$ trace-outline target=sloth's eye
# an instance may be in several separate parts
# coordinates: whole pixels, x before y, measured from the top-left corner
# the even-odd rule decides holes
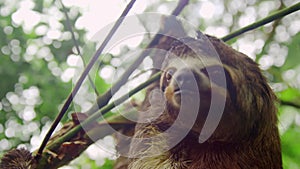
[[[170,68],[166,71],[165,76],[165,77],[168,83],[172,78],[172,77],[174,74],[176,70],[175,68]]]

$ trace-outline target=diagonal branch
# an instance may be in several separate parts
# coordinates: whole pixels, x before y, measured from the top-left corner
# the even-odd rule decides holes
[[[111,103],[105,106],[97,112],[90,116],[81,123],[72,128],[63,135],[58,137],[51,142],[47,147],[47,151],[52,153],[43,153],[38,164],[38,168],[56,168],[65,164],[72,160],[79,155],[94,141],[89,138],[90,134],[95,134],[95,129],[97,137],[104,137],[104,136],[113,133],[106,133],[105,128],[101,128],[101,125],[103,122],[98,123],[100,126],[96,126],[87,132],[89,133],[82,137],[76,138],[83,128],[90,128],[87,126],[91,126],[91,124],[96,124],[92,122],[94,122],[112,109],[119,105],[136,93],[143,89],[160,78],[161,72],[158,72],[148,80],[135,88],[128,93]],[[123,127],[123,126],[128,124],[128,120],[122,123],[123,120],[120,121],[115,119],[120,119],[120,116],[113,116],[115,117],[110,117],[107,120],[108,123],[114,123],[114,124],[118,123],[119,128]],[[64,147],[62,143],[68,143],[69,140],[69,145],[75,146],[71,149],[76,149],[76,153],[72,152],[72,158],[66,154],[69,151],[62,151],[62,147]],[[76,140],[77,139],[79,143],[81,142],[84,144],[77,144],[76,146],[76,141],[71,142],[72,138]],[[88,139],[88,141],[84,141],[84,139]]]
[[[131,0],[121,15],[118,19],[115,24],[106,37],[103,42],[90,61],[87,66],[77,82],[73,90],[68,97],[61,110],[52,124],[43,141],[38,151],[36,156],[36,160],[38,161],[45,147],[56,127],[66,112],[78,91],[85,78],[102,52],[110,39],[111,39],[113,35],[116,31],[124,19],[124,18],[128,13],[132,7],[136,0]]]
[[[71,130],[66,134],[53,142],[53,143],[48,146],[47,145],[47,149],[55,149],[55,147],[60,145],[62,142],[71,138],[80,130],[84,127],[91,123],[91,122],[95,121],[111,110],[125,101],[133,95],[146,87],[152,83],[156,81],[160,78],[161,72],[157,73],[146,81],[124,95],[117,99],[113,102],[105,106],[97,112],[90,116],[85,120],[77,126]]]
[[[67,28],[71,34],[72,40],[76,49],[77,53],[81,58],[83,62],[83,65],[86,66],[86,65],[83,58],[82,57],[81,51],[80,50],[79,45],[74,33],[74,29],[72,27],[70,19],[68,14],[67,9],[63,3],[62,0],[60,0],[60,3],[62,7],[63,12],[66,18],[66,22]],[[98,94],[99,96],[99,94],[94,83],[93,82],[93,81],[90,76],[91,75],[87,75],[88,77],[89,83],[90,81],[91,86],[95,92],[97,96]]]
[[[112,92],[115,92],[119,90],[122,85],[124,85],[127,81],[129,77],[136,68],[141,64],[145,57],[149,55],[150,51],[148,50],[144,50],[140,55],[134,62],[133,64],[129,66],[129,67],[115,84],[101,96],[97,98],[97,104],[94,104],[91,109],[89,109],[86,113],[89,115],[93,114],[95,112],[100,109],[109,102],[109,101],[112,97],[114,93]],[[187,4],[188,4],[189,0],[180,0],[178,3],[177,7],[173,10],[172,15],[177,16],[184,8]],[[151,48],[155,45],[159,43],[158,42],[161,38],[164,33],[164,32],[159,31],[148,45],[146,48],[147,49]]]
[[[57,139],[56,139],[47,146],[47,150],[52,151],[54,151],[59,147],[65,142],[73,137],[76,137],[76,134],[81,130],[82,126],[83,125],[87,125],[96,120],[104,114],[109,111],[116,106],[124,101],[129,97],[140,90],[153,82],[158,80],[160,76],[160,72],[159,72],[147,81],[129,93],[117,100],[113,103],[105,106],[103,104],[101,109],[99,110],[99,105],[97,103],[97,109],[93,111],[93,115],[84,121],[83,124],[77,126],[72,129],[68,130],[65,134]],[[120,88],[127,80],[130,75],[147,55],[147,53],[142,53],[140,57],[138,59],[134,64],[130,66],[129,70],[126,71],[125,75],[127,76],[126,78],[122,78],[113,86],[116,89]],[[177,7],[175,9],[172,13],[172,15],[177,15],[183,10],[184,6],[188,5],[189,0],[180,0]],[[41,145],[40,149],[38,150],[36,158],[37,160],[43,158],[42,163],[47,162],[47,153],[42,153],[44,148],[45,148],[45,145]],[[155,46],[159,41],[162,35],[158,33],[147,47],[149,48]],[[105,95],[98,98],[104,98],[107,104],[109,100],[110,100],[112,96],[110,96],[112,89],[111,89],[107,92],[109,97],[105,97]],[[88,66],[96,60],[97,59],[94,59],[96,55],[101,53],[97,52],[102,48],[100,47],[99,49],[88,65]],[[70,95],[71,99],[64,105],[68,105],[64,108],[67,109],[72,100],[72,95]],[[46,144],[48,142],[49,138],[47,138],[48,140],[44,139],[42,144]],[[78,151],[79,155],[84,149],[82,149]],[[50,133],[49,137],[50,137],[53,131],[46,134]],[[90,143],[85,146],[88,146],[93,143]],[[107,37],[113,36],[109,34]],[[83,76],[86,71],[88,68],[84,71]],[[119,24],[120,22],[120,17],[118,21]],[[102,102],[96,102],[99,103],[104,103]],[[98,109],[99,111],[95,113],[94,114]],[[59,115],[64,115],[60,113]],[[60,121],[58,119],[57,123]],[[73,90],[73,92],[77,90]],[[79,79],[78,84],[80,81]],[[69,161],[72,160],[71,158]],[[40,165],[43,166],[43,164]]]
[[[290,101],[280,100],[280,104],[283,105],[290,106],[300,109],[300,103],[292,102]]]
[[[257,62],[266,52],[266,48],[270,42],[271,42],[275,35],[276,29],[279,25],[282,19],[283,18],[278,18],[280,19],[275,20],[272,25],[272,29],[268,35],[262,48],[260,53],[257,55],[256,56],[255,61]],[[280,3],[281,3],[278,10],[280,10],[284,8],[285,8],[285,6],[283,2],[283,0],[281,0]]]
[[[281,10],[260,20],[242,28],[227,35],[221,38],[223,41],[227,41],[248,31],[255,29],[259,27],[275,20],[283,17],[296,11],[300,10],[300,2]]]

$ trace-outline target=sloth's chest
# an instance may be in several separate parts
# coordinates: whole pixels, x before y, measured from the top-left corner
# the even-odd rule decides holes
[[[130,169],[185,169],[189,168],[189,165],[188,165],[191,161],[181,159],[175,160],[175,159],[171,157],[169,152],[167,152],[158,156],[148,157],[140,158],[131,163]]]

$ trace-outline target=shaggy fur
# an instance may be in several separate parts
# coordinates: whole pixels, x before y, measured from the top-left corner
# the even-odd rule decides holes
[[[134,136],[134,138],[155,138],[142,141],[132,141],[130,150],[135,156],[131,161],[128,168],[135,169],[159,169],[163,168],[178,169],[282,169],[280,140],[277,127],[276,106],[275,108],[276,97],[268,85],[257,64],[245,55],[233,49],[214,37],[208,36],[208,39],[215,49],[219,56],[221,63],[216,61],[215,53],[203,39],[197,40],[190,38],[186,38],[183,43],[179,41],[175,42],[168,55],[175,55],[181,58],[171,58],[166,60],[163,67],[165,72],[162,76],[160,83],[160,87],[167,101],[167,108],[159,117],[149,123],[137,124]],[[178,87],[174,79],[178,77],[186,68],[192,72],[197,82],[198,91],[200,96],[200,104],[198,108],[198,114],[194,123],[189,133],[178,143],[173,147],[169,147],[177,138],[180,133],[189,123],[190,118],[178,119],[182,122],[175,126],[177,130],[173,133],[161,134],[173,125],[179,114],[180,103],[193,104],[198,104],[186,97],[181,103],[182,97],[175,94],[176,88]],[[206,119],[210,105],[211,91],[215,91],[217,96],[226,100],[224,111],[218,126],[211,136],[203,143],[198,142],[199,135]],[[225,70],[226,86],[223,86],[218,83],[218,79],[212,79],[205,73],[205,69],[214,68],[221,67]],[[187,46],[194,46],[199,51],[194,51]],[[184,110],[187,116],[189,116],[189,110]],[[184,62],[184,64],[179,64],[179,62]],[[171,68],[175,70],[168,70]]]
[[[29,169],[34,168],[31,164],[33,158],[30,152],[27,150],[23,148],[19,149],[14,149],[8,152],[2,157],[0,165],[0,169]]]

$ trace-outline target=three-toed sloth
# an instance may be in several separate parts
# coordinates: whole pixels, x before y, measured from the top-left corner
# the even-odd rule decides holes
[[[162,66],[163,72],[160,81],[160,88],[165,97],[166,104],[165,109],[160,115],[150,122],[137,124],[133,140],[130,146],[130,153],[132,157],[128,168],[135,169],[168,169],[267,169],[282,169],[280,141],[277,125],[276,109],[275,105],[276,97],[268,85],[257,64],[245,55],[231,48],[216,38],[208,36],[202,39],[185,38],[174,42]]]

